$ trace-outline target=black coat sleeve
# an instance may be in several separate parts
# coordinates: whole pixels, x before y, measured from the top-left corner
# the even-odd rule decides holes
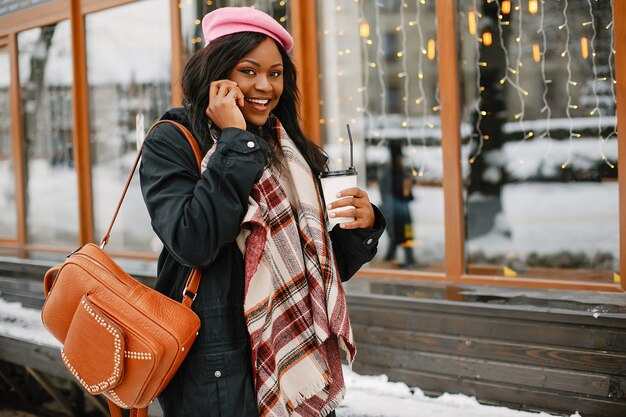
[[[235,128],[224,129],[215,145],[216,149],[201,177],[191,148],[182,135],[173,125],[158,125],[144,143],[140,174],[141,188],[151,219],[152,227],[172,256],[181,264],[197,268],[207,267],[214,261],[223,245],[234,242],[239,232],[240,223],[248,207],[248,200],[253,184],[261,175],[266,162],[267,146],[264,140],[249,132]]]
[[[341,229],[338,224],[330,231],[330,236],[341,279],[344,282],[348,280],[360,269],[363,264],[372,260],[376,254],[378,242],[386,227],[386,220],[380,211],[376,206],[372,205],[375,213],[375,223],[372,228],[350,229]]]

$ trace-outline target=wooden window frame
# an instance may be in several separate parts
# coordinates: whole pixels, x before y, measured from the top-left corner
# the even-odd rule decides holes
[[[87,14],[131,3],[133,0],[59,0],[0,17],[0,45],[8,47],[11,63],[11,102],[12,134],[16,182],[16,198],[18,222],[16,239],[0,239],[0,248],[16,249],[24,256],[30,251],[66,253],[74,248],[30,245],[26,243],[25,191],[21,138],[17,35],[21,31],[69,19],[72,31],[73,70],[74,80],[72,95],[73,99],[74,147],[79,193],[79,240],[81,245],[94,240],[89,134],[88,85],[87,85],[84,20]],[[626,278],[618,284],[601,284],[537,278],[515,278],[469,274],[465,273],[464,222],[460,156],[460,102],[456,21],[457,16],[456,1],[436,0],[437,27],[441,107],[443,167],[446,174],[443,179],[445,239],[445,260],[443,273],[366,268],[359,273],[363,276],[435,281],[446,284],[467,284],[617,292],[626,291]],[[316,144],[321,145],[318,66],[318,43],[317,2],[310,0],[290,0],[291,31],[295,41],[293,56],[299,76],[298,86],[302,97],[300,112],[303,130]],[[172,48],[172,106],[180,105],[181,93],[179,80],[183,65],[179,0],[170,0]],[[626,248],[626,173],[618,173],[619,207],[619,248]],[[626,103],[626,54],[615,54],[616,91],[617,101]],[[626,46],[626,22],[614,18],[615,50],[624,50]],[[626,166],[626,134],[618,136],[618,166]],[[157,259],[153,254],[134,252],[112,253],[126,258],[148,260]],[[614,16],[626,16],[626,2],[614,2]],[[626,125],[626,106],[617,105],[618,125]],[[620,256],[620,272],[626,272],[626,256]]]
[[[19,245],[23,230],[20,230],[23,220],[19,217],[24,214],[23,205],[23,199],[19,199],[18,190],[20,186],[19,180],[21,179],[17,174],[20,170],[21,159],[17,156],[22,154],[17,152],[15,147],[21,145],[16,142],[15,130],[19,119],[15,117],[13,109],[14,107],[13,96],[14,98],[13,90],[15,87],[15,81],[14,74],[16,74],[13,64],[16,61],[13,59],[14,41],[12,37],[8,35],[2,35],[0,38],[0,49],[5,50],[9,57],[10,69],[9,100],[9,105],[11,109],[11,145],[12,153],[11,157],[14,169],[14,185],[16,192],[16,229],[14,237],[8,236],[4,236],[0,237],[0,247],[5,246],[15,246]]]
[[[369,277],[400,278],[412,280],[433,281],[448,284],[468,284],[536,288],[551,289],[620,292],[626,291],[626,278],[620,280],[620,284],[609,284],[540,278],[517,278],[471,274],[465,273],[465,248],[462,175],[460,160],[461,151],[460,124],[460,106],[458,45],[456,19],[458,14],[456,1],[444,0],[436,0],[437,27],[442,136],[443,171],[445,174],[442,181],[444,200],[445,254],[444,273],[439,273],[373,268],[365,268],[357,275]],[[618,172],[620,235],[620,248],[626,248],[626,174]],[[617,102],[626,101],[626,91],[624,80],[626,73],[626,54],[615,54],[617,89]],[[614,19],[615,50],[623,50],[626,46],[626,23],[619,19]],[[316,66],[318,49],[317,43],[306,42],[306,53],[301,55],[302,63],[299,73],[304,73],[306,68],[312,68],[313,58],[306,58],[314,53]],[[626,134],[618,136],[618,166],[626,163]],[[304,112],[303,122],[304,126],[319,125],[319,109],[317,115]],[[614,16],[626,16],[626,2],[614,2]],[[311,96],[306,99],[313,103],[319,103],[319,88],[317,78],[315,82],[317,90],[305,92]],[[316,27],[305,27],[306,33],[317,33],[317,19],[309,18],[303,24]],[[618,126],[620,120],[626,120],[626,106],[617,107]],[[626,256],[620,256],[620,273],[626,272]],[[296,49],[301,45],[296,41]]]

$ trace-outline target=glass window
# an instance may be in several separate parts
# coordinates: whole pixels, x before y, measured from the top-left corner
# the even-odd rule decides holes
[[[223,7],[234,7],[247,6],[254,7],[267,13],[280,23],[288,30],[290,30],[289,12],[290,2],[287,0],[188,0],[186,1],[180,1],[179,6],[181,10],[181,25],[183,45],[183,51],[184,63],[196,51],[205,45],[202,32],[201,21],[204,15],[215,9]]]
[[[365,0],[357,2],[347,1],[318,2],[319,17],[321,123],[324,147],[330,158],[330,169],[345,169],[351,164],[346,124],[350,124],[354,143],[354,164],[358,169],[360,186],[366,189],[373,203],[380,207],[388,221],[388,228],[381,240],[378,255],[369,266],[379,268],[397,268],[443,272],[444,240],[441,135],[439,109],[435,1],[387,1]]]
[[[619,279],[619,232],[617,166],[618,146],[616,122],[614,43],[612,2],[596,2],[585,0],[558,2],[530,0],[502,1],[466,0],[459,2],[459,38],[462,63],[462,101],[464,117],[462,127],[462,159],[466,202],[466,261],[468,273],[492,275],[567,279],[611,283]]]
[[[34,244],[76,246],[78,236],[78,202],[76,173],[74,169],[72,109],[72,53],[69,21],[63,21],[52,25],[28,30],[18,34],[19,64],[19,75],[21,92],[23,143],[25,166],[27,237],[29,243]]]
[[[16,235],[17,220],[15,188],[15,170],[13,162],[12,149],[12,140],[11,117],[10,94],[9,88],[10,84],[10,58],[7,49],[0,47],[0,237],[7,237],[14,238]]]
[[[89,98],[92,182],[96,239],[100,239],[105,233],[137,153],[137,139],[143,139],[145,130],[171,106],[171,42],[168,0],[146,0],[87,15],[85,20],[87,55],[87,75],[89,86]],[[123,204],[108,246],[109,249],[149,252],[157,252],[161,249],[158,239],[153,233],[148,213],[141,194],[138,174],[136,174]],[[115,30],[111,30],[111,22],[115,22]]]

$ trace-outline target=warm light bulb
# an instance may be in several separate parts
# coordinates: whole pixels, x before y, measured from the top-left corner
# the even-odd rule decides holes
[[[511,10],[511,2],[508,0],[503,0],[501,6],[501,12],[504,14],[509,14]]]
[[[589,55],[588,48],[588,39],[584,36],[582,36],[581,39],[581,53],[583,58],[586,59],[587,59]]]
[[[433,60],[435,58],[436,52],[436,44],[435,40],[431,38],[431,39],[428,40],[428,51],[427,56],[429,60]]]
[[[537,63],[539,63],[541,59],[540,47],[539,44],[533,44],[532,47],[533,60]]]
[[[482,35],[482,40],[484,45],[488,47],[488,46],[492,45],[492,36],[491,32],[484,32]]]
[[[471,10],[468,14],[468,28],[469,32],[472,36],[476,34],[476,19],[475,12]]]
[[[528,9],[531,14],[536,14],[538,10],[538,1],[536,0],[529,0],[528,5]]]
[[[366,22],[362,22],[359,27],[359,33],[361,37],[365,38],[369,37],[370,32],[370,28],[368,23]]]

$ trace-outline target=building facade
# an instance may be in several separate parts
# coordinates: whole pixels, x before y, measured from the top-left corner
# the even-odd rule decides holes
[[[250,0],[214,1],[85,1],[3,2],[0,18],[0,212],[0,254],[11,257],[58,259],[75,247],[103,236],[139,138],[167,107],[180,105],[179,75],[187,57],[202,46],[200,20],[209,10],[228,5],[248,5],[265,10],[294,33],[296,44],[293,57],[298,67],[303,99],[301,113],[305,131],[329,153],[331,168],[348,167],[350,150],[345,124],[350,124],[354,141],[354,160],[362,185],[391,220],[378,256],[363,274],[497,285],[622,291],[620,250],[624,245],[623,209],[624,191],[618,175],[620,152],[617,131],[620,63],[615,52],[623,38],[617,37],[619,4],[578,0],[563,2],[462,0],[452,4],[432,0],[376,2],[372,0],[330,2]],[[134,181],[109,248],[122,258],[140,260],[148,267],[160,249]]]
[[[626,243],[626,178],[618,170],[626,155],[617,127],[626,123],[626,55],[621,53],[626,45],[626,2],[581,0],[342,0],[336,1],[290,0],[9,0],[0,2],[0,273],[3,264],[45,267],[59,261],[81,244],[98,241],[104,235],[142,137],[165,110],[181,104],[180,75],[188,57],[203,46],[200,24],[203,14],[223,6],[254,6],[269,13],[295,36],[294,59],[302,98],[300,112],[305,133],[327,152],[332,170],[356,165],[360,184],[387,216],[389,225],[376,256],[347,286],[352,321],[361,350],[356,370],[387,373],[391,378],[417,385],[429,393],[466,392],[484,401],[564,413],[579,410],[586,416],[622,416],[626,405],[626,304],[624,300],[626,260],[621,255]],[[135,177],[107,248],[125,267],[141,276],[153,276],[161,244],[154,234]]]

